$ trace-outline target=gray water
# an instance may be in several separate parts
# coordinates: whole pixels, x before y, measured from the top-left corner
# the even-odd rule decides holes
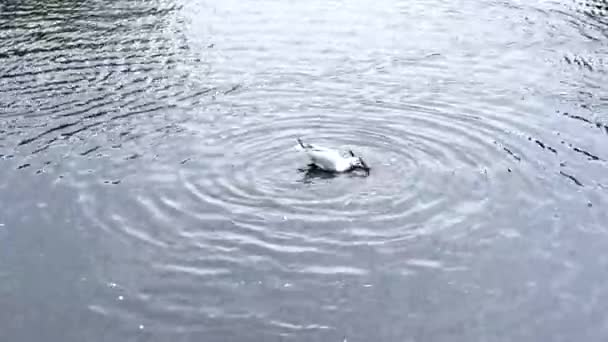
[[[376,1],[112,1],[4,0],[0,2],[0,341],[604,341],[608,336],[608,36],[608,3],[602,2],[492,0]],[[295,148],[297,136],[314,143],[354,149],[373,169],[368,177],[318,175],[300,171],[308,162]]]

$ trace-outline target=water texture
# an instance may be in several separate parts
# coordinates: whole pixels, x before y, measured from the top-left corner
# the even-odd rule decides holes
[[[440,1],[233,1],[47,1],[0,1],[0,341],[600,341],[608,337],[608,256],[608,44],[608,3],[604,1]],[[369,177],[302,172],[308,161],[296,148],[296,138],[355,151],[373,168]]]

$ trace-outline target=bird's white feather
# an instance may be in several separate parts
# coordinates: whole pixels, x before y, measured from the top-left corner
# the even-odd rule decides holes
[[[351,169],[352,165],[356,162],[357,158],[345,155],[345,154],[337,150],[317,145],[307,144],[299,147],[307,154],[313,164],[320,168],[327,171],[340,172],[344,172]]]

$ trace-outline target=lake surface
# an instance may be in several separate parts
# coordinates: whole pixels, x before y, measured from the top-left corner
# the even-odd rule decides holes
[[[604,2],[489,0],[441,1],[244,1],[9,1],[0,1],[0,341],[601,341],[608,337],[608,4]],[[309,142],[354,149],[373,169],[368,177],[318,175],[300,171],[308,162],[295,148],[297,136]]]

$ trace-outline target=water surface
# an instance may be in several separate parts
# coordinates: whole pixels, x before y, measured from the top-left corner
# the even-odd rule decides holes
[[[25,1],[0,2],[0,339],[8,341],[543,341],[602,340],[608,335],[607,291],[608,119],[608,5],[601,1],[392,1],[200,1]],[[296,138],[353,150],[373,167],[369,177],[311,175],[299,171],[308,161],[295,150]]]

